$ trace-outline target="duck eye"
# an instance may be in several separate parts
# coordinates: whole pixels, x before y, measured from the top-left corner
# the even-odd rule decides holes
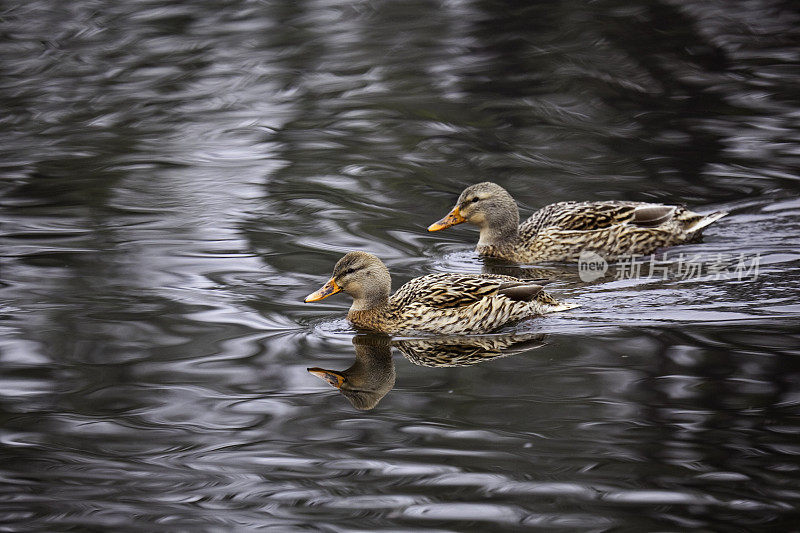
[[[356,270],[352,268],[348,268],[341,274],[346,275],[352,274],[352,273]]]
[[[479,201],[479,198],[477,197],[475,197],[470,200],[471,203],[475,203]]]

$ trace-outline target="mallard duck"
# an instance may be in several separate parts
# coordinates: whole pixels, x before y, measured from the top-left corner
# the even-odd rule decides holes
[[[726,212],[719,211],[704,215],[693,212],[681,206],[628,201],[561,202],[548,205],[540,209],[520,225],[516,202],[505,189],[495,183],[483,182],[468,187],[461,194],[454,208],[445,217],[429,226],[428,231],[437,231],[465,222],[479,226],[480,236],[476,250],[480,255],[517,262],[556,261],[576,260],[583,251],[593,251],[608,261],[629,255],[647,255],[659,248],[692,241],[700,237],[702,229],[726,215]]]
[[[355,250],[347,254],[336,263],[332,276],[322,288],[306,297],[304,302],[316,302],[343,290],[354,299],[347,317],[355,326],[390,334],[405,330],[452,334],[489,332],[511,322],[546,313],[569,309],[576,306],[562,303],[545,293],[542,286],[531,281],[502,275],[482,274],[432,274],[412,279],[390,296],[391,278],[388,269],[375,255]]]

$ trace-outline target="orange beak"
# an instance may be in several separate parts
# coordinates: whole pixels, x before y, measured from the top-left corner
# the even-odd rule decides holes
[[[438,231],[467,221],[460,213],[458,206],[455,206],[445,217],[429,226],[427,231]]]
[[[316,367],[307,369],[308,372],[314,375],[319,378],[324,380],[334,387],[341,388],[342,384],[344,383],[345,379],[340,373],[335,371]]]
[[[334,278],[330,278],[325,285],[315,292],[307,296],[304,300],[305,303],[314,302],[319,301],[328,297],[342,290],[335,282]]]

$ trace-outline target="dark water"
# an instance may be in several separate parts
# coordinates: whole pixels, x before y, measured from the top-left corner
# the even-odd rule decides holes
[[[2,243],[0,273],[0,528],[4,531],[523,531],[796,531],[800,485],[800,14],[790,1],[406,2],[210,2],[0,1],[0,168]],[[349,249],[368,249],[388,263],[396,284],[431,271],[519,271],[483,262],[471,251],[478,234],[467,227],[429,235],[424,228],[445,213],[462,187],[487,178],[505,185],[518,201],[523,214],[552,201],[617,198],[685,203],[700,211],[727,210],[732,214],[707,230],[705,242],[674,248],[656,259],[670,268],[666,276],[627,278],[619,265],[591,284],[580,281],[576,265],[545,265],[553,293],[582,307],[474,339],[385,339],[355,334],[343,319],[348,299],[336,296],[312,307],[300,301],[325,281],[336,259]],[[354,364],[362,384],[361,397],[343,395],[305,370],[309,367],[342,370]],[[701,275],[681,276],[685,257],[705,264]],[[758,273],[736,274],[737,260],[758,258]]]

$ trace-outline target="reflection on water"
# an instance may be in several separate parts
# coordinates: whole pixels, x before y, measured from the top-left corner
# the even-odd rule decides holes
[[[503,334],[496,335],[448,337],[405,339],[396,341],[395,345],[409,361],[417,365],[432,367],[449,367],[466,366],[485,362],[500,357],[521,353],[525,353],[544,345],[545,334]]]
[[[391,344],[390,337],[376,336],[367,337],[357,336],[353,338],[356,360],[351,366],[344,370],[338,371],[316,367],[307,369],[309,372],[319,377],[338,389],[351,403],[356,409],[365,410],[373,409],[377,404],[393,387],[395,383],[396,375],[391,353]]]
[[[543,345],[544,334],[507,334],[500,335],[411,338],[392,341],[390,337],[378,335],[360,336],[353,337],[356,361],[345,370],[339,371],[317,367],[309,368],[308,372],[326,381],[341,392],[356,409],[365,410],[373,409],[377,404],[395,385],[396,374],[391,352],[391,346],[396,346],[408,360],[417,365],[431,367],[453,367],[473,365],[516,353],[525,353]]]
[[[0,478],[0,527],[16,531],[115,530],[165,531],[298,530],[619,530],[788,531],[796,529],[800,379],[797,326],[800,315],[798,65],[800,16],[783,0],[736,3],[699,1],[497,2],[209,2],[0,0]],[[678,246],[657,258],[670,267],[666,276],[623,277],[614,263],[603,277],[584,283],[572,263],[520,267],[480,260],[473,252],[474,232],[457,227],[440,236],[424,232],[465,186],[490,178],[517,198],[522,215],[555,201],[621,199],[682,203],[699,211],[728,210],[731,214],[706,230],[704,242]],[[353,248],[372,251],[401,283],[428,272],[493,272],[549,280],[547,291],[581,307],[524,322],[501,332],[522,344],[492,348],[486,339],[392,339],[412,363],[391,360],[391,346],[365,344],[343,319],[348,302],[327,300],[312,308],[301,303],[339,256]],[[759,256],[758,277],[742,280],[706,270],[688,278],[677,274],[680,257]],[[305,370],[310,367],[345,369],[350,380],[379,378],[354,390],[372,410],[358,410]]]

